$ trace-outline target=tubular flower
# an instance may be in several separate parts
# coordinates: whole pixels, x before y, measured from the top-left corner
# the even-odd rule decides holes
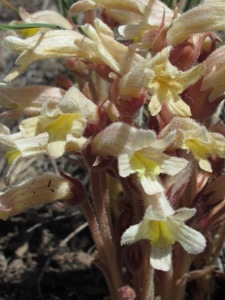
[[[15,64],[17,65],[3,80],[7,82],[12,80],[19,75],[32,63],[38,60],[43,59],[64,57],[73,56],[78,56],[79,49],[74,45],[74,40],[78,38],[84,38],[84,36],[75,31],[69,30],[51,30],[46,32],[39,32],[33,36],[23,39],[13,34],[9,33],[5,36],[3,42],[5,46],[20,54],[16,60]],[[82,54],[85,55],[86,53]]]
[[[89,53],[89,60],[93,62],[103,62],[108,66],[114,71],[120,74],[124,74],[136,63],[143,58],[127,47],[120,43],[115,40],[113,31],[104,23],[99,19],[94,19],[94,27],[89,24],[86,24],[81,27],[84,32],[89,38],[85,40],[83,39],[79,39],[75,40],[75,44],[80,50],[80,52],[85,51]],[[97,61],[95,58],[97,55]],[[120,53],[120,55],[117,54]]]
[[[5,126],[1,125],[0,128],[0,148],[1,146],[0,152],[3,152],[8,163],[8,167],[6,168],[5,175],[5,182],[8,182],[10,178],[12,172],[17,163],[21,160],[36,157],[43,155],[47,153],[47,149],[48,135],[45,133],[39,135],[31,138],[26,138],[22,136],[21,132],[13,134],[10,134],[10,130]]]
[[[165,21],[166,25],[170,24],[173,16],[173,11],[170,9],[163,3],[157,0],[149,1],[150,0],[124,1],[112,1],[96,0],[92,1],[86,0],[88,1],[78,1],[71,6],[70,11],[72,15],[79,13],[81,11],[87,11],[99,8],[105,9],[104,13],[115,21],[119,22],[121,24],[125,24],[129,23],[129,25],[119,27],[119,33],[126,38],[136,38],[141,35],[142,32],[146,30],[159,27],[162,21],[162,17],[165,11]]]
[[[0,139],[1,151],[5,152],[6,154],[5,155],[8,161],[9,166],[10,165],[18,158],[32,157],[45,154],[47,151],[47,144],[48,138],[47,134],[43,134],[36,136],[32,138],[27,138],[23,137],[21,133],[10,134],[9,130],[5,130],[5,134],[1,129],[0,134]]]
[[[149,38],[146,38],[145,35],[146,32],[153,33],[155,29],[159,29],[161,25],[168,26],[171,24],[172,19],[175,13],[163,3],[159,1],[152,1],[151,5],[147,6],[144,13],[142,17],[138,19],[133,22],[129,22],[129,24],[123,25],[118,27],[118,31],[120,35],[129,40],[132,39],[134,43],[138,43],[140,49],[148,49],[142,44],[150,43]],[[154,32],[153,37],[154,35],[153,41],[156,37]],[[116,18],[115,14],[112,15]]]
[[[34,207],[38,205],[49,203],[57,201],[64,201],[73,200],[74,196],[74,192],[73,191],[74,187],[73,183],[69,181],[62,177],[50,173],[30,179],[18,185],[11,187],[4,192],[0,192],[0,219],[6,220],[10,217],[18,214],[23,212],[28,209]]]
[[[213,102],[214,101],[224,94],[225,90],[225,84],[223,79],[225,75],[225,46],[222,46],[209,55],[207,59],[203,62],[206,67],[205,72],[202,82],[201,87],[201,91],[205,91],[209,89],[211,91],[209,97],[209,102]]]
[[[65,90],[56,87],[52,87],[41,85],[37,86],[31,85],[32,86],[14,87],[0,87],[0,105],[6,108],[10,108],[11,109],[1,114],[1,115],[5,116],[16,117],[23,116],[27,114],[32,115],[40,113],[41,107],[44,101],[48,99],[49,103],[52,107],[56,106],[62,98],[65,93]]]
[[[131,69],[120,81],[120,92],[122,96],[139,97],[142,91],[146,90],[150,93],[151,97],[149,105],[149,110],[152,116],[157,115],[161,110],[163,102],[167,102],[170,109],[175,116],[187,117],[191,115],[190,107],[181,99],[180,95],[186,88],[194,83],[203,75],[204,68],[201,64],[184,72],[181,71],[170,63],[169,56],[171,48],[167,47],[151,59],[146,59],[134,65]]]
[[[46,132],[48,133],[48,153],[51,157],[56,158],[62,155],[65,151],[68,138],[71,135],[77,138],[82,137],[85,129],[89,122],[95,123],[98,119],[97,112],[97,108],[95,104],[84,96],[76,87],[71,87],[62,99],[58,106],[55,109],[51,110],[48,109],[48,103],[46,102],[43,107],[42,114],[39,116],[27,119],[22,122],[20,126],[21,131],[25,136],[30,137]]]
[[[22,133],[17,133],[12,135],[4,136],[0,135],[0,144],[2,148],[1,150],[5,150],[6,154],[5,155],[8,161],[8,164],[11,165],[16,158],[34,157],[45,154],[47,151],[47,142],[48,138],[46,134],[42,134],[34,137],[32,138],[25,138],[20,134]]]
[[[206,3],[193,8],[189,10],[173,20],[172,25],[169,30],[167,36],[168,44],[175,46],[181,43],[193,34],[206,32],[211,31],[215,31],[224,30],[225,26],[224,16],[225,12],[225,2],[211,1],[213,2]]]
[[[121,245],[131,244],[140,240],[147,240],[151,243],[150,264],[156,269],[166,271],[170,269],[172,262],[172,246],[178,241],[186,251],[191,254],[199,254],[204,250],[206,243],[204,236],[199,232],[186,225],[184,222],[193,217],[196,211],[194,208],[181,208],[175,211],[170,207],[168,207],[167,200],[164,194],[161,194],[158,200],[167,206],[167,212],[162,212],[155,210],[153,206],[149,206],[146,211],[142,221],[138,224],[130,226],[123,234],[121,238]]]
[[[9,33],[4,37],[4,44],[8,47],[20,54],[16,61],[17,67],[7,75],[3,80],[7,82],[13,79],[20,74],[32,63],[41,59],[65,57],[76,57],[85,59],[94,63],[100,64],[104,63],[117,72],[122,74],[128,71],[131,66],[141,59],[141,56],[135,53],[127,47],[116,41],[112,30],[100,20],[96,19],[94,22],[95,28],[89,24],[86,24],[81,27],[87,37],[77,32],[70,30],[53,30],[46,32],[37,33],[36,35],[26,39],[22,39]]]
[[[149,1],[150,0],[139,0],[135,1],[131,0],[126,0],[122,1],[118,0],[81,0],[83,1],[78,1],[72,5],[69,11],[72,15],[76,14],[81,11],[86,11],[93,10],[97,8],[117,9],[121,10],[125,10],[131,12],[137,13],[138,14],[142,14],[144,11]]]
[[[13,134],[12,135],[7,127],[0,124],[0,144],[1,148],[0,152],[4,152],[9,166],[10,167],[16,163],[20,159],[36,157],[47,154],[48,139],[49,139],[47,132],[39,134],[33,137],[24,137],[21,132]],[[84,137],[77,138],[68,133],[67,140],[66,151],[75,151],[79,152],[87,141],[88,140]]]
[[[159,178],[159,174],[166,174],[172,176],[177,174],[188,165],[188,161],[182,158],[173,157],[163,153],[166,148],[171,144],[175,135],[175,132],[171,132],[165,139],[158,140],[154,131],[134,128],[122,123],[114,123],[96,136],[92,142],[92,152],[101,155],[112,155],[118,158],[119,173],[121,177],[126,177],[132,174],[137,174],[138,177],[145,192],[150,195],[161,192],[164,190]],[[103,152],[100,150],[104,148]]]
[[[161,131],[160,136],[162,137],[167,135],[170,130],[176,130],[176,136],[174,139],[174,146],[177,148],[183,149],[191,152],[194,158],[198,161],[200,168],[208,172],[212,172],[212,168],[208,159],[211,157],[215,157],[217,156],[221,158],[225,158],[225,137],[221,134],[213,132],[209,132],[204,126],[200,125],[192,119],[186,118],[175,118]]]

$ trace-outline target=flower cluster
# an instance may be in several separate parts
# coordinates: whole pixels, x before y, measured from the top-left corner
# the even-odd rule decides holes
[[[127,285],[133,289],[138,299],[153,299],[154,273],[169,283],[166,293],[155,286],[155,294],[163,299],[184,299],[184,289],[177,284],[187,272],[209,266],[213,260],[213,250],[220,245],[224,230],[225,189],[222,183],[225,152],[225,125],[214,115],[224,98],[225,84],[223,79],[225,71],[224,57],[225,47],[219,47],[220,38],[216,32],[225,29],[225,3],[221,1],[206,1],[184,13],[177,8],[173,10],[158,0],[126,0],[122,1],[108,0],[79,0],[68,10],[68,20],[52,10],[30,14],[23,9],[19,10],[21,20],[18,24],[43,23],[58,25],[61,29],[47,28],[12,31],[5,33],[3,44],[19,54],[14,68],[4,79],[0,87],[0,106],[7,109],[1,115],[5,118],[15,118],[24,117],[19,126],[19,132],[13,134],[4,124],[0,125],[0,139],[1,151],[8,160],[6,181],[10,186],[0,194],[0,218],[4,220],[38,204],[60,201],[80,205],[89,223],[99,255],[100,263],[108,282],[112,299],[127,299],[123,288]],[[10,185],[10,178],[15,166],[19,160],[47,155],[54,160],[69,152],[73,152],[84,161],[90,176],[92,201],[87,198],[82,182],[69,175],[46,174],[16,185]],[[51,58],[63,58],[73,81],[66,77],[64,84],[58,87],[48,86],[12,87],[9,83],[28,68],[33,62]],[[72,23],[72,16],[83,15],[85,25]],[[198,264],[202,252],[204,256],[203,266]]]

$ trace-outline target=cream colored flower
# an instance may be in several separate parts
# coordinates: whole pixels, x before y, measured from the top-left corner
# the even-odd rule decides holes
[[[48,153],[51,157],[56,158],[60,156],[65,152],[68,139],[70,135],[74,136],[76,138],[81,138],[88,123],[89,122],[95,123],[98,120],[97,107],[94,103],[85,97],[76,87],[71,87],[67,92],[57,107],[49,111],[48,105],[48,101],[44,103],[41,115],[36,117],[30,118],[23,121],[20,126],[21,132],[27,137],[31,137],[46,132],[49,138],[48,141]]]
[[[47,147],[48,137],[47,133],[43,133],[37,136],[29,138],[26,138],[22,136],[21,132],[13,134],[10,134],[10,130],[5,126],[1,124],[0,129],[0,152],[4,153],[4,155],[7,160],[8,164],[4,172],[4,179],[6,183],[8,183],[11,175],[15,167],[19,161],[24,159],[35,158],[47,154]]]
[[[45,32],[39,32],[33,36],[23,39],[17,36],[13,33],[7,33],[3,40],[3,44],[7,47],[20,54],[15,63],[17,65],[3,80],[7,82],[13,80],[17,76],[21,74],[30,64],[38,60],[43,59],[64,57],[75,56],[79,56],[79,50],[74,43],[75,39],[80,38],[84,38],[84,36],[77,32],[70,30],[53,30]],[[84,57],[87,53],[83,53]]]
[[[119,33],[127,38],[133,38],[138,35],[143,31],[143,28],[147,30],[153,28],[158,27],[161,23],[164,12],[165,12],[165,22],[167,26],[169,24],[173,16],[173,11],[168,8],[165,4],[158,0],[138,0],[134,1],[130,0],[121,1],[107,0],[84,0],[78,1],[71,6],[70,10],[70,14],[74,15],[82,11],[83,12],[96,9],[104,9],[104,13],[111,18],[121,24],[129,24],[126,26],[121,26],[119,29]]]
[[[114,38],[113,31],[99,19],[95,19],[94,24],[94,28],[91,24],[86,24],[81,27],[86,36],[71,30],[53,30],[43,33],[41,32],[27,39],[23,39],[9,33],[4,37],[4,45],[10,48],[20,54],[16,61],[17,67],[7,75],[4,79],[5,82],[12,80],[21,73],[32,63],[38,60],[43,59],[65,57],[75,57],[82,58],[95,63],[108,65],[112,70],[121,74],[126,73],[132,65],[141,59],[139,55],[134,53],[132,50],[118,42]]]
[[[123,234],[121,238],[121,245],[131,244],[140,240],[147,240],[151,243],[150,263],[153,267],[153,268],[164,271],[169,271],[172,263],[172,246],[178,241],[186,251],[191,254],[198,254],[202,252],[206,245],[206,241],[203,235],[199,232],[186,225],[184,222],[193,217],[196,211],[194,208],[181,208],[175,211],[170,207],[167,212],[163,213],[156,210],[151,206],[149,206],[146,211],[142,221],[138,224],[130,226]],[[169,202],[162,193],[159,200],[167,206],[166,201]]]
[[[65,90],[56,87],[52,87],[41,85],[37,86],[31,85],[32,86],[14,87],[10,86],[0,87],[0,105],[5,108],[9,108],[10,109],[1,114],[6,117],[18,117],[26,115],[36,115],[40,113],[41,107],[44,101],[48,100],[49,104],[49,107],[52,106],[52,108],[56,106],[62,98],[65,93]]]
[[[196,82],[203,75],[204,67],[201,65],[194,67],[187,71],[183,72],[171,64],[169,60],[169,56],[171,48],[167,47],[151,59],[145,59],[134,65],[130,71],[120,80],[120,92],[122,96],[139,97],[142,91],[147,90],[151,96],[149,107],[150,114],[154,116],[158,114],[161,110],[163,102],[166,102],[174,115],[185,117],[190,116],[191,112],[189,107],[182,99],[180,95],[186,88]]]
[[[199,124],[193,120],[188,118],[175,118],[161,131],[160,136],[162,137],[166,136],[172,130],[176,130],[176,136],[173,143],[175,148],[180,148],[192,153],[193,157],[198,161],[200,168],[211,173],[212,171],[211,165],[208,158],[212,157],[216,157],[217,156],[221,158],[225,158],[225,137],[221,134],[208,131],[204,126]]]
[[[136,174],[145,192],[150,195],[164,191],[164,189],[159,177],[160,174],[166,174],[172,176],[177,174],[187,166],[188,162],[184,159],[167,155],[163,153],[167,147],[171,144],[175,135],[175,132],[171,132],[166,138],[158,140],[154,131],[148,130],[138,129],[129,126],[124,123],[114,123],[98,134],[91,142],[92,148],[92,152],[101,156],[112,155],[118,157],[118,163],[119,173],[121,177],[126,177],[132,174]]]
[[[0,192],[0,219],[5,220],[12,216],[16,215],[25,211],[30,208],[40,205],[57,201],[65,201],[74,200],[74,187],[73,183],[69,181],[62,177],[50,173],[30,179],[18,185],[13,186],[8,189],[4,192]]]
[[[158,28],[163,24],[165,28],[169,26],[174,16],[174,12],[163,3],[157,0],[155,1],[151,1],[151,4],[148,3],[145,8],[143,15],[139,19],[136,17],[132,23],[132,19],[125,25],[119,26],[118,29],[119,34],[126,39],[132,39],[134,44],[135,42],[139,46],[138,49],[148,49],[151,45],[146,44],[147,41],[151,43],[148,38],[146,42],[143,38],[145,33]],[[116,19],[116,15],[109,12],[109,15],[111,15]],[[118,10],[118,15],[120,12]]]
[[[21,131],[20,133],[10,134],[10,131],[4,126],[5,130],[0,130],[0,138],[1,152],[4,152],[9,164],[10,165],[16,160],[20,158],[20,159],[24,158],[35,157],[47,153],[47,144],[48,138],[47,134],[43,134],[30,138],[26,138],[22,136]]]
[[[172,25],[169,30],[167,36],[168,43],[173,46],[177,45],[181,43],[193,34],[215,31],[224,30],[225,26],[224,16],[225,12],[225,2],[219,1],[208,1],[200,5],[189,10],[178,17],[172,22]]]
[[[124,1],[118,0],[80,0],[82,1],[78,1],[72,5],[69,11],[71,15],[77,14],[79,12],[84,11],[89,11],[98,8],[114,9],[125,10],[127,11],[136,13],[141,14],[144,12],[146,6],[149,1],[150,0],[135,0],[137,1],[129,0],[122,0]]]
[[[89,60],[97,63],[102,62],[108,66],[114,71],[120,74],[124,74],[136,63],[142,59],[142,57],[135,53],[128,47],[120,43],[115,40],[113,31],[105,24],[99,19],[94,19],[94,26],[87,24],[80,26],[84,32],[89,38],[89,40],[79,39],[75,39],[75,44],[81,51],[88,51],[89,55]],[[94,59],[96,55],[98,59]]]

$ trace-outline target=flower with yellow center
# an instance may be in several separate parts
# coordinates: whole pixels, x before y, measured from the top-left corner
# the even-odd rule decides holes
[[[25,136],[30,137],[46,132],[49,138],[48,141],[48,153],[52,158],[56,158],[61,156],[65,152],[67,143],[70,136],[71,135],[76,138],[81,138],[88,123],[89,122],[95,123],[98,120],[97,107],[93,102],[88,99],[76,88],[72,86],[67,92],[60,102],[57,107],[51,110],[48,109],[48,102],[44,103],[41,115],[36,117],[30,118],[23,121],[20,126],[21,131]]]
[[[3,80],[7,82],[12,80],[21,73],[32,63],[38,60],[43,59],[65,57],[75,57],[87,60],[94,63],[101,64],[105,64],[110,67],[114,71],[121,74],[126,73],[132,65],[143,58],[128,47],[120,43],[115,40],[113,31],[99,19],[95,19],[94,26],[87,24],[80,27],[86,36],[83,35],[78,32],[70,30],[52,30],[45,32],[40,32],[26,39],[22,39],[14,34],[8,33],[4,38],[4,45],[10,48],[20,54],[16,61],[17,67],[8,74]]]
[[[208,158],[212,157],[216,157],[217,156],[221,158],[225,158],[225,139],[223,135],[218,133],[208,131],[204,126],[199,124],[193,120],[189,118],[175,118],[161,131],[160,136],[162,137],[166,136],[171,130],[176,130],[176,136],[173,143],[174,147],[186,150],[192,153],[193,157],[197,160],[201,169],[211,173],[212,171],[211,165]]]
[[[8,164],[6,170],[4,170],[4,182],[9,183],[11,175],[18,162],[22,160],[33,158],[37,158],[44,155],[48,153],[48,140],[49,138],[47,132],[44,132],[32,137],[24,137],[21,132],[10,134],[10,130],[7,127],[0,123],[0,153],[3,152]],[[77,138],[69,134],[67,137],[66,151],[72,151],[79,152],[83,147],[87,140],[87,139],[83,137]]]
[[[75,15],[82,11],[84,12],[96,9],[104,9],[104,13],[115,21],[121,24],[129,24],[127,25],[121,26],[118,28],[119,34],[128,39],[132,39],[135,41],[140,40],[143,33],[147,30],[159,27],[162,21],[163,15],[164,15],[165,26],[170,24],[174,14],[172,10],[165,5],[165,4],[158,0],[148,1],[150,0],[138,0],[134,1],[128,0],[123,1],[117,0],[84,0],[86,1],[80,0],[82,1],[78,1],[71,6],[69,13]]]
[[[191,151],[195,159],[198,160],[200,168],[208,172],[212,172],[211,166],[208,160],[209,157],[213,157],[218,156],[224,159],[225,155],[225,138],[221,134],[208,132],[204,126],[195,130],[187,132],[183,131],[182,133],[183,137],[183,142],[181,148]]]
[[[87,24],[83,25],[81,28],[88,38],[76,39],[74,43],[79,48],[80,52],[80,58],[86,51],[89,55],[88,60],[93,62],[106,64],[108,66],[115,72],[121,74],[125,74],[130,68],[133,65],[139,61],[143,58],[137,54],[128,47],[117,41],[114,37],[114,32],[104,23],[99,19],[96,18],[94,21],[94,26]]]
[[[185,72],[181,71],[170,63],[169,58],[171,47],[167,47],[151,59],[145,59],[134,65],[128,73],[121,78],[119,87],[121,96],[139,97],[143,90],[147,90],[151,96],[151,99],[149,105],[149,110],[152,116],[156,115],[161,111],[162,105],[165,101],[167,103],[172,113],[177,116],[186,117],[190,116],[191,112],[189,107],[182,99],[180,95],[186,88],[194,83],[203,75],[204,67],[201,65],[196,66]]]
[[[21,160],[27,158],[25,159],[36,157],[43,155],[47,153],[47,147],[48,137],[46,133],[43,133],[39,135],[34,137],[28,138],[22,136],[21,132],[12,134],[10,134],[10,130],[4,125],[0,124],[0,147],[1,147],[0,151],[4,153],[8,163],[8,167],[5,173],[5,181],[8,181],[10,175],[13,169],[17,162]]]
[[[6,153],[5,156],[8,160],[8,164],[11,165],[17,157],[23,158],[28,157],[33,157],[45,154],[47,151],[47,143],[48,139],[47,134],[41,134],[37,136],[31,138],[27,138],[23,137],[21,133],[14,133],[16,134],[8,135],[0,135],[0,140],[1,150],[2,150]]]
[[[132,174],[136,174],[145,192],[150,195],[164,191],[163,185],[160,181],[159,174],[166,174],[172,176],[176,175],[187,166],[188,161],[182,158],[171,156],[164,153],[165,149],[171,144],[175,136],[175,132],[172,132],[163,139],[157,139],[155,132],[150,130],[137,129],[126,124],[117,122],[111,125],[94,137],[91,142],[92,148],[92,153],[102,156],[107,156],[111,155],[118,158],[119,175],[122,177],[126,177]]]
[[[128,40],[133,40],[133,43],[135,43],[135,49],[142,50],[147,50],[152,47],[152,43],[156,36],[156,29],[160,30],[160,26],[162,25],[166,27],[170,25],[172,20],[174,16],[174,12],[163,3],[157,0],[151,1],[151,3],[147,0],[145,9],[142,16],[137,17],[130,21],[122,24],[127,24],[118,27],[118,31],[120,35],[124,38]],[[115,13],[111,13],[110,10],[108,14],[113,18],[117,20],[118,18]],[[148,33],[153,34],[152,39],[150,38]],[[116,13],[119,14],[119,11]]]
[[[151,243],[150,264],[156,269],[166,271],[170,269],[172,261],[172,246],[178,241],[186,251],[191,254],[199,254],[204,250],[206,243],[204,236],[199,232],[186,225],[184,222],[193,217],[196,211],[194,208],[181,208],[175,211],[172,208],[169,204],[164,194],[161,194],[158,199],[164,206],[161,211],[155,210],[153,206],[149,206],[146,211],[142,221],[138,224],[130,226],[123,234],[121,238],[121,245],[131,244],[140,240],[147,240]]]
[[[161,149],[157,146],[157,140],[153,141],[154,137],[152,136],[150,131],[148,139],[149,144],[147,147],[146,142],[137,144],[134,136],[132,149],[126,153],[122,153],[118,158],[119,173],[121,177],[126,177],[132,174],[136,174],[139,179],[142,186],[145,192],[150,195],[165,191],[159,177],[160,174],[166,174],[172,176],[177,174],[187,166],[188,161],[184,159],[176,157],[173,157],[163,153],[164,149],[165,151],[166,142],[162,140],[165,144]],[[137,135],[142,133],[137,131]]]

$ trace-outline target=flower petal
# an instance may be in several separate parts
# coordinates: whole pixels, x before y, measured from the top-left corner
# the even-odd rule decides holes
[[[152,205],[150,205],[146,210],[144,217],[144,220],[156,220],[160,221],[162,220],[166,220],[166,215],[164,215],[161,213],[153,209],[154,206]],[[162,194],[158,194],[154,197],[157,198],[153,200],[157,201],[158,200],[164,204],[165,204],[165,201],[169,202],[168,201],[163,193]]]
[[[139,0],[134,1],[128,0],[122,0],[124,1],[118,0],[81,0],[83,1],[78,1],[72,5],[69,11],[69,13],[73,15],[76,14],[81,11],[87,11],[98,8],[118,9],[123,10],[134,12],[139,14],[143,12],[144,12],[145,7],[145,3],[143,1]]]
[[[128,228],[123,234],[121,238],[121,245],[131,244],[137,241],[142,239],[146,239],[147,237],[147,236],[146,232],[142,232],[140,229],[140,224],[136,224],[138,225],[133,225]]]
[[[175,102],[171,101],[168,103],[168,105],[171,111],[174,115],[177,115],[181,117],[190,117],[192,115],[191,112],[190,107],[179,97],[175,97],[177,98]]]
[[[155,178],[153,178],[145,176],[140,176],[139,178],[143,188],[146,194],[152,195],[156,193],[162,193],[164,190],[164,188],[157,177]]]
[[[171,216],[168,221],[168,226],[171,230],[172,231],[176,239],[188,253],[193,254],[197,254],[201,253],[204,249],[206,245],[206,240],[204,236],[199,232],[186,225],[176,221],[172,220]]]
[[[196,209],[194,208],[188,208],[185,207],[177,209],[174,215],[173,214],[173,219],[180,220],[178,221],[183,221],[183,222],[190,219],[191,218],[195,215],[196,211]]]
[[[130,162],[130,156],[129,158],[128,154],[124,153],[124,154],[119,155],[118,159],[119,173],[121,177],[126,177],[136,172],[135,170],[132,170]]]
[[[168,244],[166,240],[162,238],[163,239],[161,239],[151,247],[150,262],[150,263],[155,269],[165,271],[169,271],[172,261],[172,250],[171,245]]]
[[[177,157],[170,156],[168,155],[164,155],[164,159],[162,163],[163,164],[160,164],[161,173],[167,174],[173,176],[177,174],[181,171],[187,166],[189,162],[185,159]]]

